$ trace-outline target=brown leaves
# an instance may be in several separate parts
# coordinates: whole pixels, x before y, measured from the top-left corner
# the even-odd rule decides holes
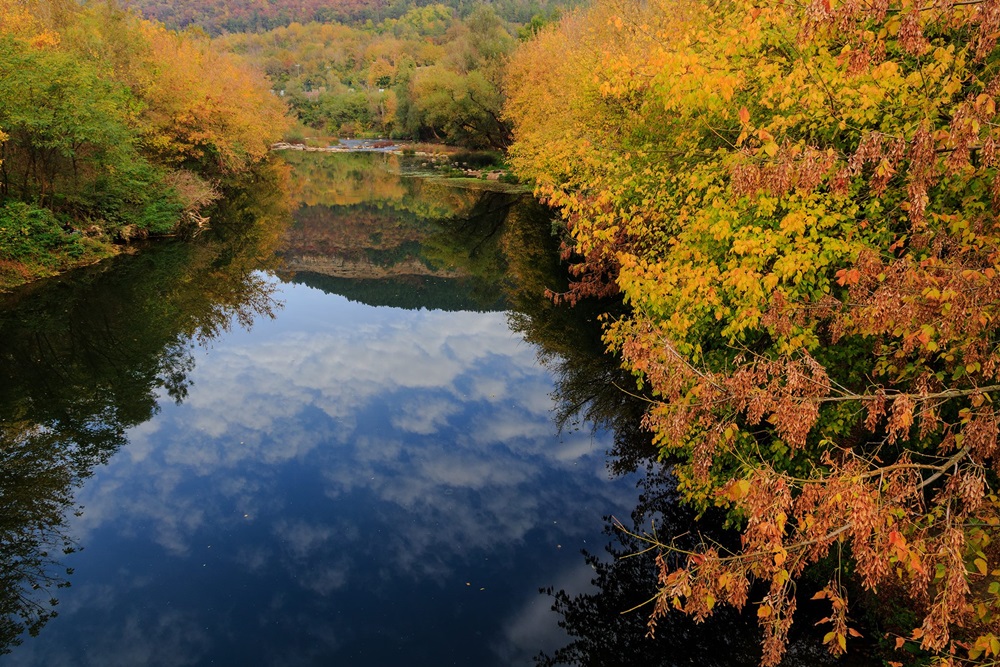
[[[906,394],[899,394],[893,401],[888,427],[888,440],[890,444],[894,443],[901,438],[906,438],[914,421],[913,414],[915,404],[913,398]]]
[[[738,196],[748,196],[764,193],[778,195],[794,191],[801,193],[807,193],[817,188],[830,173],[836,161],[835,156],[831,151],[825,151],[812,146],[798,146],[786,142],[779,146],[775,144],[771,152],[763,158],[754,155],[748,150],[742,151],[730,170],[732,191]]]
[[[912,636],[925,650],[940,651],[951,645],[951,626],[967,622],[970,613],[967,562],[980,577],[989,571],[985,556],[969,556],[971,547],[961,525],[974,516],[980,521],[1000,523],[997,504],[983,505],[983,469],[966,464],[935,494],[932,507],[925,507],[920,485],[951,469],[960,458],[947,459],[936,466],[915,464],[905,457],[896,464],[870,469],[859,460],[825,461],[833,469],[827,477],[796,485],[795,481],[767,469],[758,470],[750,479],[730,481],[726,486],[728,498],[740,504],[748,517],[739,554],[720,554],[713,546],[688,557],[686,567],[670,572],[660,558],[662,591],[656,609],[675,608],[700,619],[709,614],[717,601],[742,606],[750,578],[768,583],[769,589],[755,611],[764,634],[764,665],[780,662],[795,606],[790,584],[808,565],[824,557],[839,540],[849,540],[860,583],[871,591],[890,580],[901,582],[913,598],[928,601],[926,614]],[[830,600],[831,614],[819,622],[831,624],[823,641],[835,656],[845,652],[848,638],[860,635],[848,625],[849,606],[845,587],[835,578],[813,598]]]
[[[848,627],[847,622],[848,601],[846,589],[836,580],[831,580],[826,587],[816,594],[812,599],[829,599],[832,610],[831,615],[818,621],[817,625],[828,623],[832,625],[832,629],[826,633],[822,640],[832,655],[839,656],[846,652],[848,636],[857,637],[862,636],[855,630]]]
[[[819,410],[815,399],[827,394],[830,388],[829,379],[824,369],[805,353],[800,360],[785,359],[773,361],[759,360],[744,366],[722,381],[727,391],[728,404],[734,409],[745,413],[749,424],[757,424],[766,414],[780,437],[794,449],[804,446],[808,435],[819,416]]]

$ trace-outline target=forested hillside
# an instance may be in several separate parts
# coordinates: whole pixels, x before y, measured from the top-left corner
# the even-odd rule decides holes
[[[10,285],[69,266],[90,261],[113,252],[112,242],[173,231],[185,221],[196,223],[204,206],[218,197],[223,180],[247,171],[266,157],[269,146],[285,128],[285,109],[259,72],[195,34],[179,34],[120,9],[110,2],[84,5],[65,0],[0,0],[0,155],[0,286]]]
[[[754,605],[764,636],[763,664],[780,663],[801,593],[828,604],[823,641],[837,655],[854,643],[858,611],[847,599],[877,600],[893,664],[994,665],[1000,656],[1000,503],[997,490],[999,416],[993,404],[1000,387],[1000,183],[999,50],[1000,4],[979,1],[750,3],[607,0],[562,22],[519,51],[510,69],[507,113],[515,125],[514,164],[563,213],[579,281],[557,300],[620,292],[631,312],[606,321],[605,341],[653,398],[643,422],[675,469],[683,496],[697,508],[726,507],[743,537],[731,550],[707,540],[692,550],[645,535],[639,540],[656,550],[660,592],[649,602],[650,630],[673,609],[703,620],[721,605]]]
[[[431,3],[408,0],[138,0],[134,0],[128,5],[147,17],[159,21],[172,28],[199,27],[212,34],[264,31],[294,23],[323,22],[335,22],[360,26],[366,23],[377,24],[388,19],[398,19],[410,11]],[[551,14],[554,8],[580,4],[579,0],[497,0],[488,4],[502,19],[515,23],[529,23],[534,16]],[[478,0],[447,0],[443,4],[460,16],[466,16],[483,3]]]
[[[502,83],[506,61],[522,37],[558,16],[558,12],[536,16],[527,24],[509,21],[490,5],[478,5],[465,17],[444,3],[411,9],[398,18],[358,27],[337,23],[294,24],[267,32],[226,35],[215,40],[222,48],[258,63],[309,131],[342,137],[375,136],[439,141],[474,148],[505,148],[509,142],[509,129],[501,117]]]

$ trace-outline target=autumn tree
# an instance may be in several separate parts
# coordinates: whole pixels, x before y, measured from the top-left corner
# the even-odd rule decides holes
[[[269,149],[270,141],[285,126],[283,105],[270,93],[266,82],[244,63],[212,48],[209,41],[175,33],[151,23],[143,23],[140,29],[150,48],[150,66],[155,74],[139,92],[146,105],[141,125],[145,144],[167,161],[182,164],[192,163],[224,172],[240,171],[263,158]]]
[[[246,172],[262,161],[285,125],[284,106],[270,91],[262,75],[234,55],[217,50],[204,35],[175,33],[143,20],[110,1],[85,5],[67,0],[0,0],[0,82],[5,92],[0,103],[0,283],[5,286],[113,253],[111,243],[139,236],[172,232],[186,221],[204,222],[198,211],[218,197],[220,181]]]
[[[1000,4],[992,2],[888,2],[732,3],[608,0],[541,33],[518,53],[511,67],[507,113],[515,124],[514,164],[564,214],[580,279],[563,298],[620,291],[630,308],[628,316],[606,319],[605,342],[655,397],[643,420],[674,467],[683,496],[698,507],[726,506],[743,527],[742,548],[730,551],[707,542],[688,550],[678,566],[666,555],[678,545],[652,543],[662,551],[649,631],[672,607],[703,620],[722,602],[742,609],[755,581],[766,591],[754,601],[764,637],[764,664],[780,661],[796,606],[795,585],[805,568],[832,553],[849,563],[859,585],[871,590],[902,585],[921,619],[906,638],[947,665],[999,657],[1000,572],[995,545],[1000,506],[995,492],[999,420],[993,405],[1000,365],[997,299],[1000,289],[997,73]],[[816,596],[832,604],[825,641],[834,655],[844,652],[851,634],[846,587],[839,573]]]
[[[475,148],[504,148],[510,141],[509,129],[500,112],[503,104],[502,84],[507,58],[514,47],[516,26],[504,20],[490,5],[477,6],[466,17],[439,3],[410,9],[400,17],[358,27],[333,24],[294,24],[261,34],[228,35],[217,39],[217,44],[233,53],[247,56],[265,70],[305,126],[337,136],[377,136],[440,141]]]

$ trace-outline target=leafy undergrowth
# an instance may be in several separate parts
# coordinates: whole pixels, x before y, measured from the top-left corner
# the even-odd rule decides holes
[[[51,211],[20,202],[8,202],[0,208],[0,290],[9,289],[38,278],[47,277],[68,269],[92,263],[117,253],[115,247],[108,242],[89,237],[78,231],[66,229]]]

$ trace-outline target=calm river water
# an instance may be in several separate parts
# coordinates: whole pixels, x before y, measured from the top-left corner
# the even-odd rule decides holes
[[[648,557],[616,562],[604,546],[625,552],[637,546],[613,539],[607,516],[647,529],[653,519],[682,526],[690,519],[673,505],[671,483],[650,461],[635,424],[640,407],[614,388],[615,364],[600,354],[599,333],[587,308],[555,308],[542,293],[563,286],[547,211],[524,195],[463,187],[405,174],[422,168],[387,155],[289,155],[290,175],[277,172],[215,213],[212,229],[193,242],[169,243],[9,295],[0,302],[0,471],[0,569],[3,665],[524,665],[541,653],[582,664],[754,664],[757,653],[755,620],[724,614],[716,627],[662,624],[657,642],[645,639],[644,613],[619,614],[650,596],[656,584]],[[799,650],[801,664],[815,663],[809,647]]]

